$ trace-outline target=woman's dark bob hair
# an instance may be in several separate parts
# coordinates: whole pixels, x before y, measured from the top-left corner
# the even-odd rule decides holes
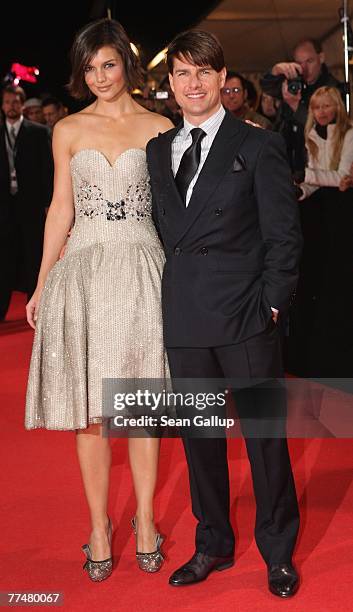
[[[87,100],[93,96],[85,81],[85,76],[84,67],[88,65],[92,58],[102,47],[107,46],[114,48],[121,57],[123,63],[127,87],[130,91],[143,83],[143,72],[138,58],[131,48],[129,39],[124,29],[119,22],[106,18],[95,21],[83,27],[77,34],[73,43],[70,54],[72,67],[72,72],[70,80],[67,87],[71,95],[75,98],[82,100]]]

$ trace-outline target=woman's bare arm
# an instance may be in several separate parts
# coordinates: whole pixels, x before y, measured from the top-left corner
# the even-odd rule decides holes
[[[27,320],[31,327],[34,328],[37,317],[42,290],[49,272],[59,258],[61,252],[74,218],[74,208],[71,176],[70,169],[71,149],[70,144],[72,136],[72,122],[64,119],[55,126],[53,137],[53,151],[55,168],[54,177],[54,189],[53,196],[46,220],[45,227],[43,253],[36,289],[26,307]]]
[[[70,145],[71,138],[69,132],[70,127],[62,120],[54,127],[53,142],[53,151],[55,168],[54,181],[54,189],[53,196],[46,220],[42,261],[38,279],[38,286],[42,287],[50,270],[59,258],[60,252],[64,244],[73,221],[74,213],[72,186],[70,167],[71,152]]]

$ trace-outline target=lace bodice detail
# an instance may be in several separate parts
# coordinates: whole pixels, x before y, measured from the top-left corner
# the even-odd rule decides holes
[[[130,242],[156,240],[157,234],[152,221],[152,201],[145,151],[137,148],[132,148],[122,152],[112,166],[101,151],[94,149],[84,149],[77,152],[71,159],[71,169],[75,209],[75,222],[70,249],[98,242],[105,242],[113,240]]]
[[[151,216],[151,195],[145,157],[145,152],[141,149],[129,149],[118,156],[112,166],[102,153],[94,149],[83,149],[75,154],[71,161],[73,184],[75,200],[76,215],[91,218],[100,215],[105,215],[107,220],[112,221],[131,219],[141,220],[146,217]]]

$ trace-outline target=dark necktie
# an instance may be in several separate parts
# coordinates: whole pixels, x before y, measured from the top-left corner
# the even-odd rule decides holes
[[[18,191],[18,187],[16,171],[15,165],[16,143],[16,131],[14,126],[12,125],[9,132],[8,131],[9,146],[7,146],[8,157],[10,174],[10,191],[11,195],[15,195]]]
[[[200,128],[193,128],[190,132],[192,139],[192,143],[185,151],[182,157],[175,179],[178,190],[184,203],[186,204],[186,196],[189,186],[197,171],[200,162],[201,148],[201,142],[206,133]]]
[[[14,126],[12,125],[10,129],[10,140],[12,148],[13,149],[15,148],[16,140],[16,131]]]

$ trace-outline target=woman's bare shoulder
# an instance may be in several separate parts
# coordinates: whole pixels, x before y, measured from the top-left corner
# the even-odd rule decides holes
[[[87,109],[83,109],[83,111],[76,112],[69,115],[60,120],[56,123],[54,128],[53,137],[56,141],[60,141],[65,140],[69,144],[75,140],[80,133],[82,129],[82,124],[87,122],[87,119],[90,115],[89,110],[87,113]]]
[[[149,111],[148,112],[150,119],[151,125],[152,125],[160,132],[164,132],[174,127],[174,124],[166,117],[158,113]]]
[[[90,105],[77,112],[72,113],[60,120],[56,125],[60,125],[62,129],[71,129],[76,126],[81,125],[83,121],[86,121],[88,117],[92,116],[91,109],[92,105]]]
[[[157,135],[161,132],[165,132],[174,127],[173,123],[166,117],[155,112],[150,111],[142,107],[141,108],[141,112],[136,113],[136,118],[139,114],[142,124],[147,136],[150,138]]]

